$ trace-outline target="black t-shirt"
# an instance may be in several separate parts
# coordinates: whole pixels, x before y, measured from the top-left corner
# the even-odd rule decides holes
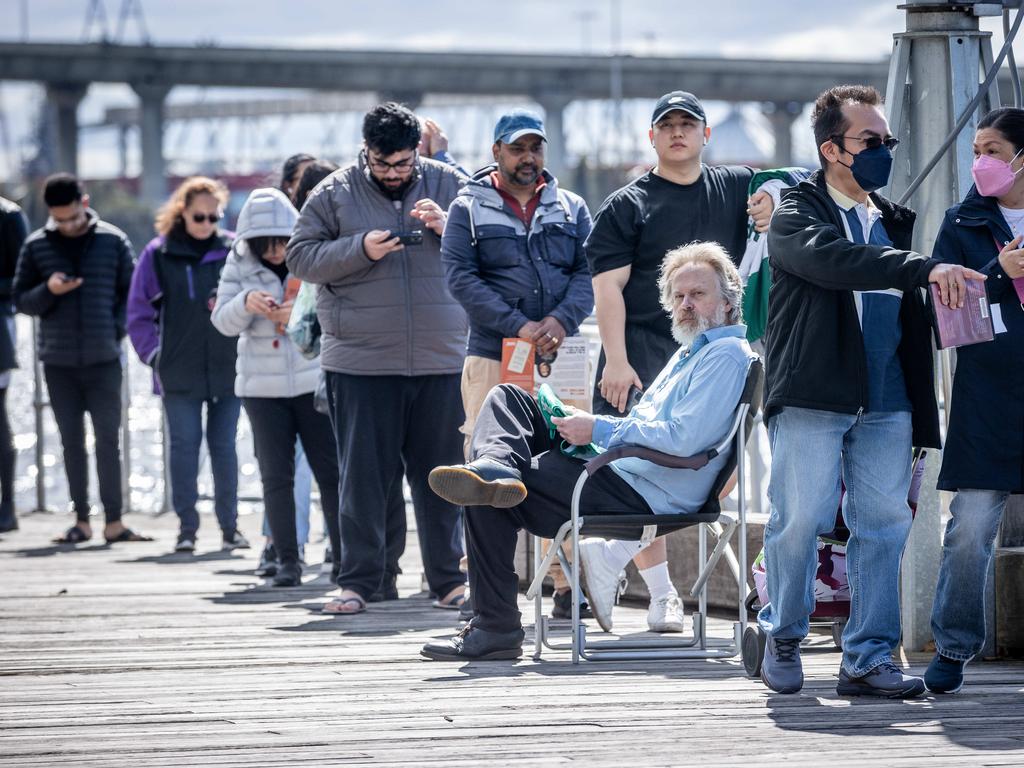
[[[592,275],[629,265],[633,268],[623,292],[627,325],[643,326],[671,340],[671,323],[661,304],[657,283],[661,265],[667,250],[696,241],[716,241],[726,249],[735,264],[739,265],[745,249],[747,232],[746,204],[749,184],[755,170],[745,166],[703,166],[700,178],[690,185],[677,184],[649,172],[612,194],[602,205],[595,217],[593,229],[584,246]]]

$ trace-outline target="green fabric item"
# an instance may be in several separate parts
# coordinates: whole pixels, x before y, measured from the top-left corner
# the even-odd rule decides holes
[[[548,428],[550,438],[555,439],[558,433],[557,428],[551,421],[552,417],[563,418],[571,414],[568,409],[547,383],[542,383],[538,390],[536,398]],[[604,449],[592,443],[585,446],[573,446],[562,439],[559,450],[565,455],[583,460],[588,460],[602,453]]]
[[[744,292],[743,305],[743,315],[747,330],[747,341],[752,343],[763,337],[767,323],[768,309],[768,297],[771,284],[771,274],[766,263],[768,257],[767,248],[763,248],[763,259],[754,271],[749,275]],[[796,167],[764,170],[754,174],[748,188],[748,196],[754,194],[766,181],[779,180],[789,185],[794,185],[809,175],[807,169]],[[748,225],[748,245],[761,242],[766,236],[755,231],[752,221]]]

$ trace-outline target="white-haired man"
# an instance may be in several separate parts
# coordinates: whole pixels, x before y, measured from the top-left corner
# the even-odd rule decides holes
[[[574,445],[596,444],[606,448],[629,443],[683,456],[692,455],[720,442],[727,433],[753,357],[741,321],[742,290],[738,273],[726,253],[717,243],[696,243],[669,251],[664,260],[660,281],[662,304],[671,316],[674,337],[681,346],[636,405],[625,417],[599,416],[577,411],[562,419],[553,419],[559,434],[552,438],[538,403],[523,390],[504,384],[490,390],[473,431],[469,464],[437,467],[429,475],[432,489],[447,500],[466,507],[466,535],[474,618],[456,638],[423,646],[422,655],[439,660],[519,658],[524,634],[517,605],[518,580],[513,563],[518,529],[551,538],[569,517],[572,489],[581,466],[558,449],[562,440]],[[696,472],[669,471],[640,459],[620,459],[599,470],[587,483],[580,504],[580,513],[685,513],[699,510],[728,455],[724,453]],[[603,626],[609,625],[618,573],[641,548],[640,543],[592,541],[580,552],[593,614]]]

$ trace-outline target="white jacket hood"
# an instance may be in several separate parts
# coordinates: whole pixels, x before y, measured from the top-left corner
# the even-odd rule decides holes
[[[259,237],[290,237],[298,219],[298,212],[284,193],[275,188],[261,188],[251,191],[239,214],[236,229],[236,239],[241,240]]]

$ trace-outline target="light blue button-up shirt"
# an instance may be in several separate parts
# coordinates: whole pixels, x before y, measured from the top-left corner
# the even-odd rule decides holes
[[[607,449],[625,444],[637,445],[684,457],[705,451],[721,442],[731,427],[750,363],[755,356],[745,339],[745,325],[728,325],[709,330],[697,336],[690,348],[679,349],[641,398],[625,417],[596,416],[592,442]],[[612,461],[611,468],[642,496],[656,514],[695,513],[702,507],[718,474],[728,459],[728,450],[699,470],[664,468],[642,459],[628,458]]]

